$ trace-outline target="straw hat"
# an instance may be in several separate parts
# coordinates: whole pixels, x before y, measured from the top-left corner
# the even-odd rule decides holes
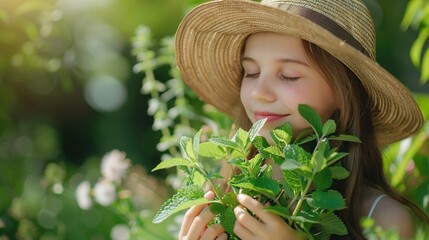
[[[409,92],[397,79],[376,63],[375,58],[375,33],[373,23],[368,10],[360,0],[264,0],[260,3],[242,0],[218,0],[202,4],[190,11],[181,22],[176,35],[176,60],[184,80],[202,100],[214,106],[234,118],[241,106],[240,99],[240,88],[242,76],[241,53],[245,40],[250,34],[258,32],[270,32],[281,33],[304,39],[321,47],[346,65],[358,76],[369,95],[378,140],[381,145],[387,144],[407,137],[414,133],[422,126],[423,118],[420,110],[414,99]]]

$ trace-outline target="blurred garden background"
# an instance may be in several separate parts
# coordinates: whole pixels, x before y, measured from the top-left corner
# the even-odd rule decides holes
[[[173,37],[180,20],[192,6],[205,1],[201,0],[0,0],[0,239],[173,239],[177,226],[173,220],[160,225],[151,224],[151,218],[158,208],[176,190],[178,177],[174,172],[162,171],[151,173],[151,169],[164,158],[177,154],[178,137],[192,134],[203,125],[211,126],[211,130],[225,128],[231,122],[223,116],[197,101],[196,97],[184,87],[174,63]],[[385,150],[386,172],[395,187],[406,194],[429,212],[429,83],[424,80],[429,77],[428,29],[429,19],[429,0],[366,0],[376,24],[378,62],[404,83],[414,93],[425,116],[426,124],[415,137],[390,146]],[[82,209],[76,198],[76,188],[86,181],[91,187],[105,177],[100,169],[101,162],[113,149],[119,149],[130,161],[127,177],[114,183],[116,194],[114,200],[105,204],[95,201]]]

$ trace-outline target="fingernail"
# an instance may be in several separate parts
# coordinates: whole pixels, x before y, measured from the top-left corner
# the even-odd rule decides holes
[[[239,202],[243,201],[244,197],[244,195],[243,194],[239,194],[237,195],[237,199]]]
[[[239,207],[238,206],[234,208],[234,212],[237,216],[243,213],[243,210]]]

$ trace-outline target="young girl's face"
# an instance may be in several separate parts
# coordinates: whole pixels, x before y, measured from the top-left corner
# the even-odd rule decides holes
[[[268,140],[271,140],[268,131],[287,122],[291,123],[295,135],[302,130],[309,127],[308,123],[301,117],[298,111],[298,104],[308,104],[317,111],[324,121],[330,118],[336,107],[332,91],[328,83],[316,69],[307,56],[301,39],[285,35],[273,33],[257,33],[250,36],[246,43],[242,60],[242,64],[244,69],[244,74],[240,94],[241,100],[247,115],[252,122],[265,118],[268,119],[264,127],[259,133]]]

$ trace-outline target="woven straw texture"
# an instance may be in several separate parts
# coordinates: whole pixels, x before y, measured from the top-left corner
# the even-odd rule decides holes
[[[376,63],[375,58],[375,34],[372,20],[368,11],[360,0],[265,0],[260,3],[241,0],[218,0],[199,5],[185,16],[180,25],[176,34],[176,60],[184,80],[202,100],[214,106],[234,118],[241,105],[239,95],[242,76],[242,70],[240,57],[245,40],[250,34],[258,32],[272,32],[281,33],[304,39],[321,47],[345,64],[358,76],[370,97],[375,127],[379,144],[384,145],[407,137],[414,133],[422,126],[423,120],[422,114],[415,101],[408,91],[397,79]],[[344,39],[328,30],[333,24],[342,29],[348,37]],[[318,19],[311,19],[301,15],[300,10],[309,10],[317,13]],[[327,18],[330,22],[324,26],[321,22]],[[362,49],[352,45],[354,40]]]

